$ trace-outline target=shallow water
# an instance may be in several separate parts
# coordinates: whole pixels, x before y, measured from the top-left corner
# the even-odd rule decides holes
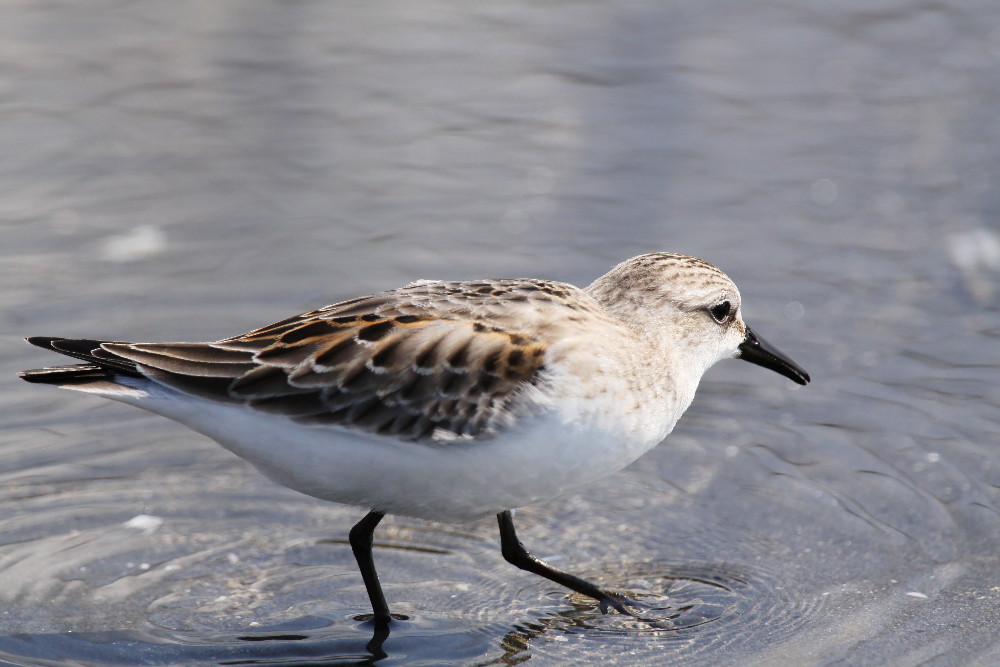
[[[1000,626],[1000,207],[996,179],[1000,134],[1000,7],[991,2],[698,3],[396,4],[63,2],[13,4],[0,20],[4,81],[0,86],[1,201],[0,379],[0,661],[34,665],[72,658],[80,665],[246,663],[531,664],[997,664]],[[624,472],[566,498],[518,512],[521,538],[557,565],[671,607],[670,620],[654,625],[597,613],[592,604],[503,562],[492,522],[449,527],[390,517],[376,535],[376,556],[392,610],[409,617],[384,638],[356,618],[369,607],[345,539],[361,511],[320,503],[275,486],[209,441],[159,417],[90,397],[20,383],[13,373],[57,361],[18,340],[25,335],[201,340],[225,337],[315,306],[420,279],[532,275],[585,284],[623,258],[652,250],[680,250],[718,263],[741,285],[748,322],[813,373],[813,384],[801,389],[756,367],[729,361],[710,371],[693,406],[667,441]]]

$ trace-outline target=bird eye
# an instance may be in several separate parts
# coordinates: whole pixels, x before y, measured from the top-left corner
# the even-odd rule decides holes
[[[720,323],[724,322],[730,314],[731,309],[731,305],[729,301],[725,301],[710,308],[709,311],[714,320]]]

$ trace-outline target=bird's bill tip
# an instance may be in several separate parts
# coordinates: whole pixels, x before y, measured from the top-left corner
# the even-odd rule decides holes
[[[786,355],[747,327],[745,340],[739,345],[739,358],[774,371],[801,385],[806,385],[810,380],[809,374]]]

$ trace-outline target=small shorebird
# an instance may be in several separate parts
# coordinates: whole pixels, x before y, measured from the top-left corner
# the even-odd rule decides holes
[[[81,364],[24,371],[19,375],[28,382],[51,384],[132,404],[186,424],[248,461],[274,481],[311,496],[371,510],[348,535],[378,623],[391,620],[372,557],[373,531],[387,512],[447,522],[498,516],[502,554],[511,563],[599,601],[602,612],[642,607],[625,596],[552,567],[526,550],[516,535],[511,509],[549,499],[621,469],[664,439],[691,402],[704,371],[721,359],[738,357],[777,372],[802,385],[810,380],[806,372],[744,325],[739,290],[723,272],[705,261],[679,254],[653,253],[626,260],[583,290],[565,283],[528,279],[492,279],[461,282],[419,281],[401,288],[320,308],[235,337],[207,343],[134,343],[32,336],[28,342],[81,360]]]

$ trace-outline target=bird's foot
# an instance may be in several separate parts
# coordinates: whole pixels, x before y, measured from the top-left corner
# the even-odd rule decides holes
[[[598,598],[598,608],[604,614],[608,614],[612,609],[616,611],[620,614],[632,617],[638,620],[656,620],[647,618],[648,612],[654,611],[650,606],[621,593],[610,591],[602,591],[602,597]]]

